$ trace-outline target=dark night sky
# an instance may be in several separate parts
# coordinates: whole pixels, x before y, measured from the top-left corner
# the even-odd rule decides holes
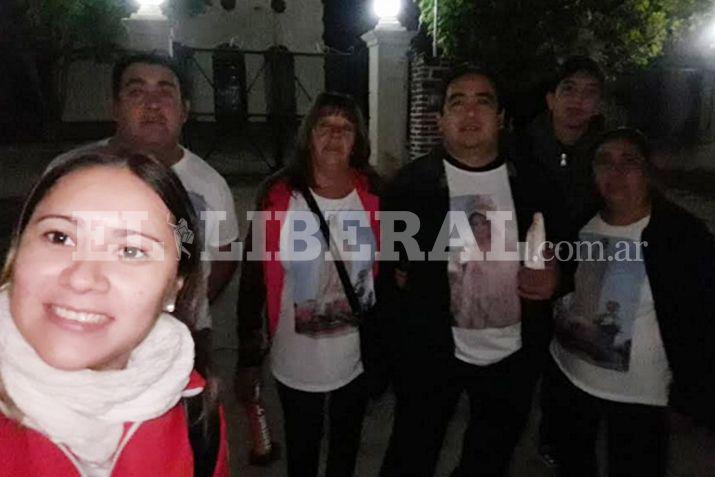
[[[372,11],[372,0],[323,0],[324,6],[324,31],[323,40],[327,47],[346,52],[351,50],[356,53],[346,57],[338,55],[333,55],[326,60],[326,89],[349,94],[357,99],[363,111],[367,116],[368,108],[368,54],[360,35],[373,28],[377,22],[377,18]],[[406,27],[413,30],[417,28],[418,20],[417,10],[412,0],[403,0],[403,8],[401,16],[401,20]]]

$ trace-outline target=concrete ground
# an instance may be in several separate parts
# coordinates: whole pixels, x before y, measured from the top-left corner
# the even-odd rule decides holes
[[[235,330],[235,301],[237,294],[237,275],[230,285],[212,307],[215,331],[214,357],[218,373],[224,384],[222,394],[228,417],[231,452],[232,475],[239,477],[285,477],[285,460],[280,460],[266,467],[255,467],[247,465],[249,444],[245,415],[235,399],[232,388],[233,375],[238,346]],[[59,151],[68,149],[72,144],[52,144],[52,145],[6,146],[0,147],[0,244],[5,243],[23,195],[50,159]],[[711,161],[715,147],[709,146],[694,151],[691,155],[697,158],[698,169],[692,172],[681,166],[688,154],[682,153],[661,158],[662,165],[681,172],[666,175],[671,178],[665,181],[669,195],[705,220],[715,232],[715,160]],[[702,430],[679,426],[673,430],[670,477],[715,477],[715,436]],[[234,194],[242,232],[245,231],[246,211],[251,209],[257,185],[268,172],[267,166],[252,155],[241,151],[228,153],[220,148],[209,160],[226,178]],[[371,403],[365,422],[356,475],[360,477],[376,476],[389,438],[393,408],[393,398],[388,394],[382,401]],[[535,453],[535,424],[538,418],[538,410],[534,408],[529,425],[514,455],[511,477],[547,477],[554,474],[545,466]],[[468,403],[463,399],[456,410],[444,443],[437,476],[448,476],[459,456],[461,445],[461,437],[468,415]],[[272,380],[266,371],[264,397],[273,438],[276,442],[282,442],[281,410]]]

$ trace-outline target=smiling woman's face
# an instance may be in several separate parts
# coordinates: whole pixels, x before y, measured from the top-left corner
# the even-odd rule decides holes
[[[95,166],[73,172],[62,178],[39,203],[21,237],[13,265],[10,292],[11,314],[21,334],[47,364],[62,370],[119,369],[125,367],[132,351],[149,333],[165,304],[173,300],[182,283],[177,277],[178,259],[169,210],[157,194],[126,168]]]

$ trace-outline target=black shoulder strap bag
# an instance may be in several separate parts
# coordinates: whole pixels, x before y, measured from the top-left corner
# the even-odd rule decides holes
[[[329,248],[334,251],[333,259],[348,302],[359,326],[360,334],[361,359],[364,368],[369,390],[371,397],[378,397],[386,391],[389,384],[389,376],[388,367],[378,321],[377,306],[366,309],[361,305],[356,294],[345,265],[340,256],[337,249],[331,239],[329,227],[312,193],[308,190],[302,190],[301,193],[311,211],[318,218],[321,232]]]

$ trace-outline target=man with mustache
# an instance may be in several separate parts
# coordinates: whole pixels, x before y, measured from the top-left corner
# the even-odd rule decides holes
[[[515,446],[527,420],[537,371],[532,365],[534,328],[550,319],[548,301],[556,289],[557,275],[554,262],[549,262],[543,271],[523,268],[516,252],[518,239],[522,241],[536,211],[542,211],[548,191],[533,197],[530,193],[532,178],[511,173],[511,166],[498,145],[503,113],[493,75],[482,69],[466,65],[450,72],[443,84],[440,107],[437,116],[443,144],[404,167],[388,187],[381,204],[386,211],[408,211],[420,218],[419,231],[413,236],[423,254],[401,253],[398,260],[381,262],[379,296],[381,311],[380,321],[384,326],[393,366],[396,403],[392,435],[381,473],[382,477],[428,477],[434,474],[445,432],[459,396],[465,390],[470,400],[470,414],[459,463],[452,477],[505,476]],[[489,221],[491,240],[481,240],[473,235],[468,218],[480,213]],[[480,280],[473,280],[462,272],[464,260],[481,260]],[[472,302],[487,291],[498,303],[487,312]],[[462,240],[459,245],[450,243],[455,230]],[[390,230],[383,229],[383,244],[389,236]]]
[[[139,151],[150,155],[172,168],[186,189],[199,219],[204,228],[200,231],[182,231],[184,239],[191,240],[191,233],[201,233],[212,261],[204,261],[204,270],[208,275],[208,286],[207,297],[196,323],[197,339],[208,339],[211,322],[207,303],[217,297],[232,277],[237,265],[236,260],[218,260],[218,252],[230,252],[230,246],[238,237],[238,226],[232,193],[223,177],[201,158],[179,144],[182,128],[189,115],[188,86],[180,70],[171,58],[154,54],[137,54],[120,59],[114,66],[112,77],[112,115],[116,125],[116,131],[113,137],[68,152],[55,159],[50,167],[62,161],[96,148]],[[222,219],[215,214],[202,215],[203,211],[214,211],[226,215]]]

